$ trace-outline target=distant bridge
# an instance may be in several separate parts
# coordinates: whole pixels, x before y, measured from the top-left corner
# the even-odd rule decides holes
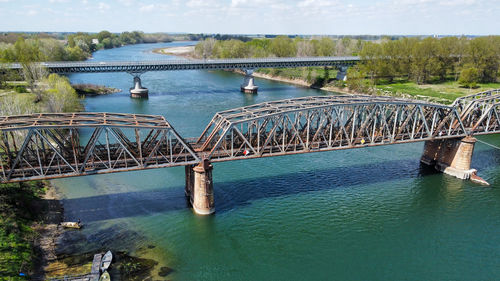
[[[359,62],[360,58],[356,56],[346,56],[344,57],[296,57],[274,58],[256,58],[234,59],[216,59],[194,60],[167,60],[145,61],[125,61],[77,62],[41,62],[36,64],[45,68],[50,72],[62,74],[81,73],[120,72],[127,72],[134,76],[134,88],[131,89],[131,96],[140,98],[148,96],[148,90],[141,85],[140,75],[146,72],[153,71],[201,70],[221,70],[242,69],[246,73],[243,84],[241,86],[241,92],[256,93],[258,88],[254,83],[253,75],[253,70],[260,68],[285,68],[302,67],[325,66],[335,67],[339,70],[337,74],[337,79],[341,80],[345,80],[347,68]],[[4,64],[3,66],[9,69],[22,70],[23,66],[21,63]]]
[[[108,113],[76,113],[42,114],[0,117],[0,182],[13,182],[177,166],[186,166],[187,191],[195,205],[197,188],[210,195],[204,188],[211,188],[211,163],[225,161],[374,146],[413,142],[426,141],[426,162],[441,161],[454,168],[456,157],[460,158],[460,169],[470,173],[470,160],[472,155],[473,141],[468,142],[467,152],[462,153],[459,140],[474,135],[500,133],[500,94],[498,89],[461,98],[451,106],[398,98],[357,95],[307,97],[267,102],[216,113],[200,137],[193,139],[183,139],[163,116]],[[199,213],[212,213],[213,207],[197,207]],[[213,197],[199,204],[213,206]]]
[[[51,72],[63,74],[76,73],[118,72],[141,73],[151,71],[197,70],[237,69],[277,68],[303,67],[322,66],[332,66],[336,67],[349,66],[353,65],[360,61],[360,58],[356,56],[346,56],[344,57],[296,57],[274,58],[256,58],[234,59],[216,59],[194,60],[166,60],[144,61],[125,61],[77,62],[41,62],[39,64]],[[11,69],[22,69],[22,65],[18,63],[13,63],[6,66]]]

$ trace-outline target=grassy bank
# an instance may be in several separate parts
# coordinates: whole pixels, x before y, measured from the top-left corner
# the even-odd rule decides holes
[[[362,79],[359,84],[368,85],[366,90],[361,92],[366,94],[370,93],[380,95],[395,96],[440,103],[445,104],[450,104],[457,98],[478,92],[500,88],[500,83],[477,83],[476,88],[463,88],[455,79],[450,79],[444,82],[439,82],[428,84],[420,84],[402,79],[396,79],[392,82],[380,81],[376,85],[368,86],[372,83],[367,79]],[[259,69],[255,72],[257,77],[266,78],[271,78],[278,81],[288,82],[304,86],[316,88],[320,88],[324,90],[338,92],[352,92],[346,86],[350,83],[343,83],[335,80],[337,72],[335,69],[326,69],[322,67],[305,67],[303,68],[279,68]]]
[[[387,95],[394,95],[396,96],[405,95],[415,99],[421,99],[434,101],[446,104],[451,104],[456,98],[470,94],[483,91],[500,88],[500,83],[478,83],[476,88],[472,89],[462,87],[455,81],[448,81],[440,83],[419,85],[416,83],[402,80],[404,81],[397,81],[393,83],[386,83],[374,86],[376,89]]]
[[[25,280],[28,278],[20,276],[20,272],[30,277],[34,270],[34,259],[37,255],[33,247],[33,244],[38,235],[34,227],[37,224],[41,223],[43,210],[44,208],[40,198],[46,190],[42,182],[27,182],[29,183],[0,184],[0,280]]]

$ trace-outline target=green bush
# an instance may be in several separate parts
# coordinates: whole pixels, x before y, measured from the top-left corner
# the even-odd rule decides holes
[[[14,90],[18,93],[26,93],[28,92],[25,86],[20,85],[16,85],[14,88]]]
[[[479,81],[479,71],[477,68],[473,67],[467,67],[462,70],[458,81],[459,83],[462,87],[471,88],[476,88]]]

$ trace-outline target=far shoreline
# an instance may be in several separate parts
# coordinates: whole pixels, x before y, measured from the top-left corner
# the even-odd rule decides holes
[[[346,94],[360,94],[350,90],[346,88],[334,87],[336,86],[315,87],[306,81],[299,79],[289,79],[284,77],[278,76],[274,76],[254,71],[253,76],[258,78],[281,82],[303,87],[321,90],[329,92],[339,93]],[[188,46],[184,46],[170,47],[159,48],[153,49],[153,52],[159,54],[164,55],[168,55],[181,57],[189,59],[195,59],[193,52],[196,45],[192,45]],[[236,70],[228,70],[241,75],[245,75],[244,71]]]

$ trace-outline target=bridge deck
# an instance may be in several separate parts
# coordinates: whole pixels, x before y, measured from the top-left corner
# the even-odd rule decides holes
[[[345,57],[298,57],[276,58],[256,58],[234,59],[217,59],[195,60],[168,60],[146,61],[108,61],[94,62],[90,61],[80,62],[43,62],[39,64],[54,73],[96,72],[129,72],[133,73],[138,72],[179,70],[210,69],[244,69],[298,67],[321,66],[347,66],[356,64],[361,58],[354,56],[347,56]],[[12,69],[22,69],[22,65],[18,63],[11,63],[3,66]]]

